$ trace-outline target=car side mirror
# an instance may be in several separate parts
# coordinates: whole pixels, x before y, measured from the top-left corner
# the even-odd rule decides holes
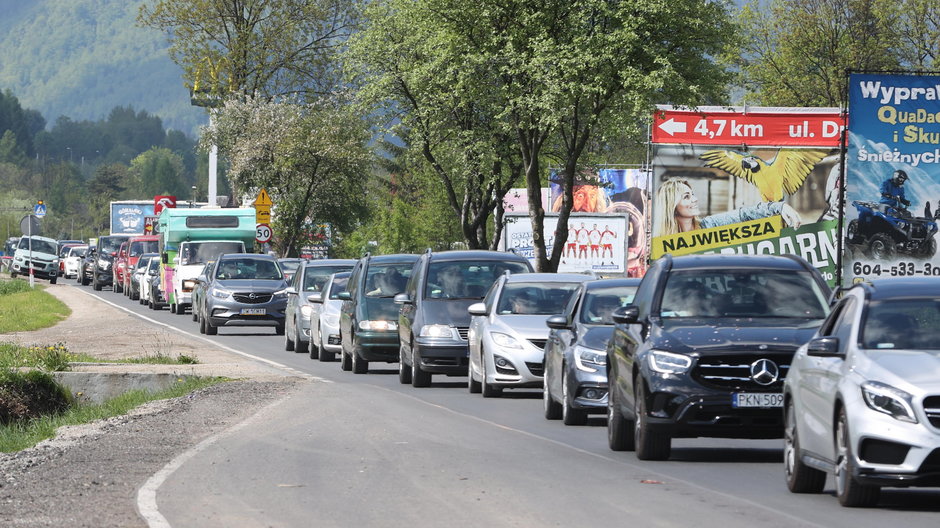
[[[835,337],[818,337],[809,341],[807,345],[807,355],[814,357],[844,358],[846,356],[840,351],[839,342],[839,338]]]
[[[351,300],[351,296],[349,292],[348,291],[344,291],[344,292],[339,293],[337,297],[341,300]]]
[[[161,258],[162,265],[163,264],[168,264],[169,262],[167,253],[162,253]]]
[[[564,330],[570,328],[567,317],[560,315],[554,315],[546,318],[546,324],[549,328],[557,330]]]
[[[178,265],[180,262],[180,257],[174,257],[173,259],[173,263],[174,265]]]
[[[639,322],[639,308],[635,305],[628,305],[615,309],[612,313],[612,318],[615,323],[620,324],[635,324]]]
[[[479,302],[481,303],[474,303],[468,307],[468,313],[472,316],[487,316],[487,308],[485,303]],[[407,295],[405,294],[399,294],[402,295]]]
[[[402,305],[408,304],[412,304],[412,300],[407,293],[400,293],[394,296],[394,303]]]
[[[323,297],[321,292],[314,292],[308,297],[308,301],[311,303],[318,303],[318,304],[323,302]]]

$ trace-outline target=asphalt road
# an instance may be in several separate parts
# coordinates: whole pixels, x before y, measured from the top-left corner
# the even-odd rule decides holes
[[[940,519],[940,490],[885,490],[877,509],[848,509],[838,506],[831,478],[823,495],[793,495],[786,490],[783,474],[781,440],[675,439],[672,458],[666,462],[642,462],[632,453],[614,453],[607,448],[605,421],[601,415],[582,428],[544,420],[540,391],[505,391],[503,398],[487,399],[467,393],[465,377],[437,377],[431,388],[415,389],[398,383],[396,364],[374,364],[366,376],[340,371],[338,362],[324,363],[284,350],[284,338],[268,328],[222,328],[211,340],[232,349],[277,362],[322,379],[206,447],[175,470],[155,491],[159,512],[173,526],[558,526],[629,525],[634,522],[650,526],[770,526],[935,527]],[[107,290],[96,294],[120,306],[198,336],[192,317],[152,311]]]

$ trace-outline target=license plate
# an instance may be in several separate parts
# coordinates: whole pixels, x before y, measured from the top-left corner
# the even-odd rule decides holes
[[[266,315],[266,309],[262,308],[243,308],[240,312],[241,315]]]
[[[732,393],[732,406],[736,408],[747,408],[751,407],[764,408],[783,407],[783,395],[779,393]]]

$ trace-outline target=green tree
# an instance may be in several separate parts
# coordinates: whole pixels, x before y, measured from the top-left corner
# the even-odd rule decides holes
[[[183,177],[184,171],[183,163],[180,156],[165,148],[153,148],[132,159],[130,170],[131,182],[127,189],[138,199],[146,199],[156,195],[167,194],[185,198],[191,195],[190,189],[185,185]]]
[[[894,70],[904,66],[904,56],[911,51],[902,45],[900,28],[903,20],[904,4],[888,0],[772,0],[768,8],[755,1],[743,7],[739,16],[743,34],[740,64],[743,84],[748,91],[748,98],[760,104],[786,106],[842,106],[847,83],[846,70]]]

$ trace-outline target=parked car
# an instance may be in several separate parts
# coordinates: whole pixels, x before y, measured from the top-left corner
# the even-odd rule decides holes
[[[287,300],[286,288],[287,284],[275,258],[267,255],[242,253],[222,254],[217,261],[207,289],[204,312],[200,320],[201,328],[207,335],[215,335],[221,326],[274,326],[278,335],[283,335],[285,330],[285,320],[284,311]]]
[[[333,361],[336,353],[341,352],[341,344],[339,328],[340,313],[343,301],[340,297],[341,293],[345,292],[351,272],[346,272],[332,274],[320,293],[310,296],[314,309],[311,314],[310,331],[311,342],[310,347],[310,357],[322,361]]]
[[[159,252],[159,235],[144,235],[131,237],[128,241],[123,259],[127,270],[136,270],[138,260],[142,254]],[[130,295],[130,289],[133,288],[132,283],[132,273],[122,273],[123,283],[121,289],[126,295]]]
[[[151,293],[152,289],[151,284],[154,280],[159,280],[160,262],[159,254],[154,258],[149,259],[147,266],[143,273],[137,277],[138,282],[139,294],[138,300],[140,304],[149,305],[151,300]]]
[[[55,284],[59,275],[59,266],[58,247],[55,239],[34,235],[30,237],[25,236],[21,237],[14,254],[10,270],[10,276],[15,278],[18,274],[29,275],[31,270],[34,277],[48,279],[51,284]]]
[[[199,323],[200,332],[204,333],[205,328],[200,319],[203,315],[205,308],[205,296],[209,286],[210,278],[213,276],[216,260],[209,260],[203,267],[203,268],[194,280],[191,295],[191,304],[192,320]]]
[[[111,235],[98,238],[92,275],[92,286],[95,291],[99,291],[106,286],[113,286],[113,276],[112,267],[121,245],[130,237],[123,235]]]
[[[562,419],[566,425],[582,425],[586,423],[589,414],[606,413],[608,396],[606,348],[614,329],[613,310],[632,303],[640,279],[609,279],[593,281],[583,284],[563,314],[547,318],[546,323],[551,330],[545,349],[543,398],[545,418],[552,420]]]
[[[320,292],[333,273],[351,271],[357,260],[327,259],[329,260],[302,261],[293,276],[288,292],[288,300],[285,312],[286,319],[285,338],[285,350],[294,350],[300,353],[310,353],[312,358],[317,358],[317,349],[310,349],[311,337],[311,318],[320,307],[311,303],[312,296]]]
[[[305,259],[297,258],[279,258],[278,262],[284,274],[286,281],[290,283],[293,279],[294,275],[298,268],[306,262],[309,262]]]
[[[631,305],[614,311],[616,327],[607,349],[609,394],[608,405],[608,439],[611,450],[635,450],[638,459],[659,460],[669,459],[673,437],[774,438],[783,437],[783,382],[796,349],[809,340],[827,314],[829,289],[819,272],[802,258],[791,256],[740,255],[701,255],[674,257],[668,255],[657,260],[646,273]]]
[[[468,371],[468,337],[470,322],[469,306],[482,300],[494,281],[506,271],[513,273],[525,273],[533,271],[527,259],[514,253],[478,251],[461,251],[427,252],[417,261],[404,293],[394,298],[401,306],[398,329],[400,344],[399,378],[401,383],[410,383],[415,387],[425,387],[430,385],[433,374],[466,375]]]
[[[81,245],[79,246],[70,246],[62,260],[63,264],[63,271],[62,276],[67,279],[76,278],[80,283],[81,279],[80,273],[82,262],[88,250],[88,245]]]
[[[898,278],[859,283],[847,290],[809,343],[798,349],[784,385],[786,430],[784,456],[787,487],[795,493],[818,493],[824,490],[827,472],[835,476],[836,497],[843,506],[864,507],[877,505],[881,487],[940,486],[940,341],[936,340],[940,314],[940,283],[934,278]]]
[[[141,296],[141,286],[145,275],[151,260],[155,259],[159,260],[159,254],[155,252],[151,253],[146,253],[137,256],[133,268],[128,272],[129,280],[126,290],[130,300],[139,300]]]
[[[340,294],[342,301],[340,319],[340,366],[342,370],[367,373],[369,361],[396,362],[399,354],[398,329],[398,317],[399,309],[394,300],[395,295],[403,291],[414,264],[419,256],[407,254],[381,255],[376,256],[366,254],[356,263],[347,284],[347,291]]]
[[[562,313],[581,283],[594,279],[594,275],[574,274],[507,273],[497,279],[482,302],[470,305],[468,309],[471,319],[468,335],[469,354],[468,371],[468,388],[471,393],[482,393],[484,398],[500,396],[504,388],[522,388],[543,387],[544,349],[549,332],[546,322],[547,317]]]

